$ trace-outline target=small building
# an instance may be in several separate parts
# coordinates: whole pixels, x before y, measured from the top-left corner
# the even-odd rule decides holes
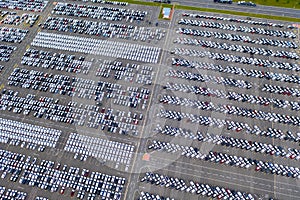
[[[164,20],[165,19],[170,19],[171,17],[171,8],[163,8],[162,12]]]

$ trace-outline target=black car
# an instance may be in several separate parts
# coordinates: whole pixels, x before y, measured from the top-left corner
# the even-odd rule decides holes
[[[232,4],[232,0],[214,0],[215,3],[219,3]]]

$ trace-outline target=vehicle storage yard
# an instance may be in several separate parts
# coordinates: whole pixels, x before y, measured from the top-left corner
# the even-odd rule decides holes
[[[291,23],[192,11],[175,10],[171,20],[158,20],[160,8],[110,1],[59,1],[26,0],[16,3],[9,1],[1,1],[0,49],[0,199],[55,200],[65,199],[142,200],[230,199],[235,200],[274,199],[291,200],[300,199],[300,115],[300,98],[299,31]]]

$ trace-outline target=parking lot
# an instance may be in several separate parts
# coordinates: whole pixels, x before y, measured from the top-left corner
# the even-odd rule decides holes
[[[14,4],[9,1],[1,1],[0,54],[0,180],[0,197],[10,199],[101,199],[152,200],[167,199],[171,200],[188,199],[239,199],[243,200],[266,199],[299,200],[300,120],[300,98],[299,31],[291,27],[291,23],[217,14],[175,10],[171,21],[158,21],[159,8],[108,1],[43,1],[35,0]]]
[[[257,23],[249,20],[242,21],[233,19],[216,18],[211,16],[182,13],[176,15],[177,19],[173,20],[174,29],[179,30],[168,39],[171,58],[166,59],[165,76],[159,81],[165,91],[158,99],[162,105],[158,112],[158,117],[164,119],[156,130],[154,139],[147,140],[150,155],[153,155],[153,162],[161,163],[161,166],[149,163],[149,169],[158,169],[164,172],[176,171],[182,168],[181,172],[176,173],[179,177],[201,171],[201,175],[196,174],[188,179],[210,179],[215,185],[226,177],[226,179],[231,179],[231,183],[221,184],[222,186],[238,188],[252,187],[255,195],[262,194],[261,198],[271,197],[281,199],[297,198],[287,196],[297,194],[298,186],[292,187],[298,181],[279,176],[293,177],[292,173],[280,171],[280,167],[289,167],[297,173],[293,176],[298,177],[298,163],[291,160],[296,156],[289,153],[279,155],[285,146],[288,151],[298,147],[299,134],[298,119],[293,123],[279,125],[281,110],[285,108],[284,117],[291,118],[297,117],[297,107],[293,100],[297,101],[298,85],[297,81],[287,81],[284,77],[297,75],[297,68],[298,62],[287,58],[278,60],[274,54],[263,55],[264,53],[243,50],[232,53],[238,45],[248,46],[252,49],[264,48],[264,45],[274,46],[274,50],[281,51],[287,47],[280,45],[270,45],[270,43],[256,41],[266,41],[275,40],[276,36],[261,40],[260,32],[254,30],[265,29],[274,33],[283,25]],[[200,189],[202,194],[222,198],[231,194]],[[265,176],[255,174],[262,172],[267,175],[277,174],[276,179],[265,178],[255,181],[256,177]],[[247,169],[236,174],[227,176],[231,168],[237,167]],[[255,185],[268,185],[273,192],[269,193],[261,188],[249,185],[253,181]],[[287,40],[288,36],[280,37],[281,43],[297,44],[297,40]],[[288,183],[293,189],[286,197],[284,192],[289,190],[282,186]],[[204,40],[208,38],[214,38],[213,42],[200,43],[199,36]],[[211,163],[205,171],[205,161],[211,162],[213,160],[214,169],[212,174]],[[265,147],[256,149],[256,141],[261,141]],[[217,31],[216,23],[222,23],[222,33]],[[268,74],[275,74],[282,79],[268,78]],[[289,29],[285,29],[282,33],[294,35]],[[203,21],[197,24],[191,23],[196,18]],[[176,197],[171,189],[167,196]],[[239,36],[229,30],[245,33]],[[259,159],[267,161],[267,165],[263,164]],[[239,148],[244,150],[234,150],[228,147]],[[247,183],[248,176],[254,178]],[[265,113],[268,113],[274,117],[267,117]],[[198,163],[194,160],[206,160]],[[249,35],[246,30],[253,30]],[[197,49],[189,45],[197,45]],[[184,187],[178,190],[188,190]],[[153,193],[154,190],[146,190]],[[218,145],[224,146],[219,149]],[[230,44],[221,43],[225,41]],[[190,158],[188,160],[181,156]],[[195,165],[190,163],[195,161]],[[235,180],[245,180],[236,182]],[[264,35],[269,34],[265,31]],[[230,167],[226,167],[227,163]]]

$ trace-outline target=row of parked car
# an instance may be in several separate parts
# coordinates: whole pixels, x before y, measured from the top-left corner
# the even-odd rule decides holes
[[[3,141],[5,138],[7,142],[9,139],[18,140],[22,142],[26,142],[42,146],[45,146],[55,148],[61,134],[61,131],[59,130],[43,127],[26,123],[0,118],[0,135]]]
[[[257,66],[255,67],[273,68],[290,71],[300,71],[300,67],[295,63],[290,63],[273,61],[256,58],[240,56],[229,54],[219,53],[207,51],[201,51],[192,49],[180,48],[174,48],[170,53],[172,54],[184,56],[197,57],[206,57],[210,59],[236,63],[238,63]],[[172,61],[178,66],[185,66],[193,68],[193,66],[189,66],[191,62],[195,66],[199,65],[199,62],[194,61],[190,61],[186,59],[175,58],[175,62],[173,58]],[[239,69],[236,67],[232,66],[232,68],[237,69]],[[240,69],[244,71],[245,68],[239,68]],[[295,75],[290,75],[293,76]]]
[[[210,63],[206,63],[194,61],[189,60],[180,58],[172,57],[172,66],[179,66],[184,68],[208,70],[219,72],[245,76],[250,77],[276,81],[291,83],[300,84],[300,77],[292,74],[290,75],[283,73],[279,73],[267,71],[259,70],[254,70],[240,67],[232,66],[227,66],[217,65]],[[202,55],[206,55],[210,57],[217,57],[213,59],[228,60],[232,58],[233,60],[239,56],[233,57],[229,57],[229,55],[216,53],[212,53],[207,51],[201,52],[195,50],[191,50],[180,48],[174,48],[174,54],[179,55],[189,55],[193,56]]]
[[[251,151],[259,153],[264,153],[268,155],[273,155],[285,158],[288,158],[298,160],[300,159],[300,150],[288,147],[288,148],[271,144],[254,141],[251,141],[246,139],[242,139],[224,135],[224,134],[220,135],[211,133],[205,133],[199,132],[195,133],[188,129],[184,129],[166,125],[162,128],[159,124],[155,130],[155,132],[165,135],[176,137],[188,138],[188,139],[202,142],[206,142],[224,146],[229,147],[242,149],[246,151]],[[285,137],[283,133],[279,138],[282,139]]]
[[[79,73],[88,74],[92,65],[92,61],[86,61],[84,56],[81,56],[77,57],[74,55],[68,54],[64,54],[56,53],[49,51],[40,50],[32,48],[28,48],[23,54],[21,64],[24,65],[38,68],[53,69],[57,70],[58,71],[64,71],[79,74]]]
[[[127,112],[104,107],[100,109],[99,105],[92,105],[79,103],[71,101],[67,103],[67,105],[57,103],[60,100],[46,97],[41,97],[37,100],[35,95],[29,94],[25,97],[18,96],[18,92],[10,90],[2,94],[0,101],[0,109],[3,110],[13,111],[19,114],[23,112],[24,115],[28,115],[32,112],[34,117],[39,118],[44,118],[47,120],[69,124],[73,124],[81,126],[86,126],[92,128],[100,128],[109,132],[127,135],[128,134],[138,135],[139,133],[138,129],[139,121],[143,120],[143,116],[141,113],[133,112]]]
[[[203,153],[197,148],[190,146],[186,146],[167,142],[163,142],[154,140],[148,147],[148,149],[152,149],[158,151],[165,151],[168,153],[176,154],[190,158],[197,159],[205,161],[237,167],[245,169],[250,169],[254,168],[255,171],[259,171],[264,172],[268,174],[275,174],[288,177],[295,178],[300,178],[300,169],[296,167],[272,163],[240,156],[230,155],[226,153],[211,151],[207,153]]]
[[[227,165],[234,166],[247,169],[251,167],[254,163],[248,160],[248,159],[244,157],[236,156],[229,155],[225,153],[210,151],[208,153],[204,153],[200,152],[198,148],[196,148],[189,146],[185,146],[177,144],[167,142],[163,142],[154,140],[148,147],[148,149],[156,151],[165,151],[169,153],[175,154],[187,157],[206,161],[210,162],[214,162]]]
[[[98,195],[103,199],[110,199],[117,200],[121,199],[122,191],[125,185],[125,178],[101,173],[78,168],[76,167],[64,165],[48,160],[40,160],[34,157],[24,155],[5,150],[0,150],[0,170],[4,173],[12,173],[11,181],[18,182],[32,187],[36,187],[53,192],[58,192],[63,195],[67,188],[72,190],[70,195],[72,198],[77,192],[77,199],[86,199],[87,196],[89,200],[96,199]]]
[[[167,74],[165,75],[174,78],[178,78],[191,81],[207,82],[208,83],[218,84],[235,87],[247,89],[251,89],[253,85],[251,82],[245,81],[240,79],[228,78],[224,78],[223,76],[219,76],[207,75],[205,74],[203,75],[199,73],[193,73],[185,71],[177,70],[169,70]]]
[[[154,185],[158,185],[161,187],[165,188],[169,188],[188,193],[198,195],[221,199],[229,199],[250,200],[254,200],[256,196],[256,195],[235,190],[218,186],[208,184],[194,181],[192,180],[188,181],[177,177],[168,176],[163,174],[148,172],[146,172],[144,176],[141,178],[141,182],[145,182]]]
[[[91,38],[74,36],[58,34],[42,32],[39,32],[33,40],[31,44],[33,46],[63,50],[75,52],[84,53],[103,56],[107,56],[115,58],[119,58],[150,63],[157,63],[161,52],[161,48],[150,46],[134,44],[129,43],[106,40],[95,39]]]
[[[1,10],[0,13],[1,18],[4,18],[7,14],[11,13],[9,11]]]
[[[16,28],[2,27],[0,29],[0,40],[5,42],[16,43],[21,43],[23,39],[24,39],[28,32],[28,30],[24,30]]]
[[[291,48],[296,49],[299,47],[298,46],[295,42],[291,41],[282,40],[266,38],[251,38],[250,36],[246,35],[241,35],[237,34],[220,32],[210,31],[198,29],[194,29],[179,27],[176,33],[187,35],[197,36],[202,37],[218,39],[224,40],[235,41],[239,41],[241,42],[255,44],[273,46],[283,48]]]
[[[202,40],[187,38],[178,38],[173,41],[175,44],[188,45],[196,46],[200,46],[204,48],[210,48],[214,49],[232,51],[250,54],[251,55],[257,55],[268,56],[277,57],[281,58],[298,60],[300,58],[299,57],[296,52],[280,51],[274,51],[270,49],[261,48],[257,47],[252,47],[248,46],[240,45],[225,43],[214,42],[210,40]]]
[[[148,192],[141,191],[138,199],[136,200],[175,200],[175,199],[168,197],[161,196],[157,194],[152,194]]]
[[[62,95],[66,94],[70,96],[75,96],[76,92],[79,97],[84,88],[84,84],[87,79],[72,77],[66,75],[62,75],[49,73],[45,73],[41,71],[29,70],[21,68],[15,68],[11,74],[8,78],[9,83],[7,84],[28,89],[30,88],[36,90],[44,91],[45,92],[58,93]]]
[[[242,102],[244,102],[266,106],[272,105],[279,108],[287,108],[289,105],[289,109],[298,111],[299,109],[300,103],[295,101],[291,101],[283,100],[275,98],[268,98],[245,93],[234,92],[230,91],[227,92],[223,90],[219,89],[214,89],[206,87],[200,87],[195,85],[181,84],[174,83],[170,82],[167,82],[163,87],[164,89],[172,91],[177,91],[187,93],[191,93],[193,94],[206,96],[219,98],[224,99],[232,100]]]
[[[37,196],[35,199],[36,200],[50,200],[48,198],[44,197]]]
[[[77,156],[78,154],[83,155],[91,156],[98,159],[105,161],[103,162],[109,161],[126,165],[130,165],[132,160],[134,149],[135,146],[119,142],[98,138],[82,135],[75,133],[71,133],[68,139],[64,148],[65,151],[72,152]]]
[[[191,19],[185,19],[181,18],[178,22],[178,24],[190,26],[198,26],[208,28],[231,31],[247,33],[262,35],[264,35],[273,37],[290,38],[295,40],[296,36],[293,32],[289,31],[277,30],[272,30],[264,28],[259,28],[251,26],[237,26],[232,24],[226,23],[220,23],[212,21],[202,21]]]
[[[263,97],[259,96],[255,96],[250,94],[246,94],[233,92],[228,92],[228,96],[226,97],[230,100],[232,100],[246,102],[257,104],[265,106],[273,105],[274,107],[281,108],[286,109],[284,108],[289,108],[292,110],[294,110],[298,111],[300,108],[300,102],[283,100],[282,99],[270,98]]]
[[[268,84],[264,84],[264,85],[261,90],[266,92],[278,94],[290,96],[300,97],[300,92],[297,88],[293,88],[285,86],[273,85]]]
[[[8,189],[3,186],[0,186],[0,198],[4,200],[4,199],[7,200],[25,200],[27,199],[27,195],[29,195],[25,192],[24,192],[17,190],[8,188]]]
[[[18,10],[29,11],[38,12],[42,12],[47,5],[48,3],[48,1],[40,0],[28,0],[16,1],[8,0],[4,0],[0,2],[0,8],[16,9]]]
[[[110,99],[114,99],[116,104],[118,104],[118,100],[125,102],[126,105],[122,105],[129,107],[136,108],[140,105],[146,104],[149,97],[150,91],[149,89],[129,86],[125,91],[123,85],[117,84],[113,84],[114,90],[106,89],[104,83],[78,77],[71,77],[66,75],[62,75],[49,73],[45,73],[41,71],[29,70],[21,68],[15,68],[11,74],[8,78],[8,85],[47,92],[74,97],[89,99],[94,99],[97,103],[101,104],[106,100]]]
[[[212,102],[196,100],[188,98],[181,97],[175,96],[165,95],[161,97],[160,101],[161,103],[173,105],[178,106],[183,106],[190,107],[194,109],[198,109],[211,111],[218,112],[230,115],[235,115],[243,117],[253,118],[254,119],[267,121],[277,123],[282,123],[286,124],[299,126],[300,124],[300,118],[297,116],[281,114],[273,112],[268,112],[260,110],[246,108],[228,104],[222,104],[214,105]]]
[[[6,24],[15,25],[17,26],[24,23],[29,24],[31,28],[39,18],[39,15],[25,13],[21,15],[22,16],[16,14],[16,12],[9,12],[9,14],[5,16],[5,18],[0,21],[0,24]]]
[[[0,45],[0,61],[8,62],[10,59],[10,57],[12,54],[17,48],[18,47],[6,45]]]
[[[197,18],[204,19],[215,20],[222,21],[226,21],[238,23],[243,23],[253,25],[262,26],[271,27],[284,28],[284,25],[282,24],[278,24],[270,22],[264,21],[260,21],[247,19],[235,18],[231,18],[219,16],[209,15],[196,14],[192,13],[183,13],[182,16],[185,17]]]
[[[60,54],[47,51],[32,49],[27,49],[22,58],[21,64],[35,67],[48,68],[53,68],[57,70],[65,70],[69,72],[79,73],[82,72],[85,74],[87,74],[93,62],[85,61],[85,57],[82,56],[76,59],[75,55]],[[107,60],[102,60],[98,68],[95,76],[100,76],[105,78],[109,78],[112,76],[117,80],[123,80],[131,82],[136,81],[134,82],[147,85],[151,85],[153,77],[152,67],[130,63],[124,63],[115,61]],[[93,94],[96,95],[95,99],[97,102],[103,100],[107,93],[107,91],[102,91],[106,93],[105,94],[95,88],[95,82],[84,79],[74,78],[69,77],[68,80],[71,80],[72,84],[70,85],[76,87],[69,91],[61,92],[68,94],[72,96],[76,93],[81,97],[85,96],[89,98],[94,98]],[[123,102],[127,105],[137,107],[139,103],[136,101],[141,101],[131,95],[128,96],[124,94],[124,92],[127,93],[126,91],[123,92],[122,98],[126,101],[119,102],[118,101],[119,97],[121,97],[118,91],[113,90],[112,93],[117,92],[117,94],[112,94],[108,97],[116,99],[116,104],[123,104]],[[12,82],[10,80],[9,85],[20,85],[16,81]],[[21,70],[22,74],[30,72],[27,70]],[[146,108],[146,102],[141,102],[143,106],[142,107]],[[52,77],[53,75],[48,73],[43,75]],[[80,94],[83,87],[85,94]],[[122,86],[118,86],[114,89],[121,89]],[[44,81],[48,78],[44,78],[38,81]],[[41,87],[36,88],[36,86],[33,87],[36,89],[40,89]],[[19,71],[21,69],[15,69],[15,71]],[[32,73],[36,74],[34,70]],[[145,98],[143,97],[146,101],[147,97]],[[141,95],[137,93],[136,95]]]
[[[147,15],[147,11],[143,11],[131,9],[112,7],[105,6],[105,7],[90,5],[76,4],[72,4],[68,3],[58,2],[54,8],[53,9],[52,14],[69,16],[80,17],[90,18],[97,19],[115,21],[123,21],[123,20],[131,22],[136,21],[143,21]]]
[[[155,73],[153,68],[152,66],[142,65],[134,63],[126,63],[116,60],[118,61],[106,60],[102,60],[96,72],[96,76],[98,76],[104,78],[110,78],[114,77],[117,80],[123,80],[127,82],[133,82],[144,85],[152,85],[153,78]]]
[[[128,2],[111,1],[105,0],[88,0],[89,1],[94,2],[92,3],[97,3],[111,5],[123,6],[127,6],[129,5]],[[87,1],[87,0],[83,0],[83,1]]]
[[[111,108],[102,108],[100,113],[96,115],[92,116],[89,117],[87,125],[88,126],[92,128],[101,128],[101,130],[107,130],[108,132],[121,134],[126,135],[130,134],[131,135],[139,135],[139,132],[138,127],[140,122],[143,118],[143,114],[138,114],[134,112],[129,111],[129,112],[118,110],[115,111]]]
[[[300,141],[300,133],[293,133],[289,131],[284,132],[278,129],[277,129],[270,127],[269,128],[265,127],[264,126],[264,130],[261,129],[255,125],[252,130],[248,130],[244,133],[257,135],[259,136],[263,136],[276,139],[285,140],[293,142],[297,142],[296,143]],[[179,136],[182,137],[193,139],[198,138],[197,134],[199,132],[195,133],[189,129],[185,129],[177,126],[163,125],[163,129],[159,123],[155,129],[154,128],[155,133],[159,133],[175,137]],[[294,150],[295,149],[287,148],[288,149],[288,153],[292,153],[289,156],[293,154]],[[295,155],[299,152],[299,150],[295,150],[296,154]],[[199,138],[203,138],[200,134]]]
[[[156,115],[158,116],[165,119],[169,119],[179,121],[186,119],[187,121],[191,123],[195,123],[199,125],[208,126],[212,126],[220,128],[224,127],[228,129],[228,130],[232,130],[238,132],[245,131],[249,133],[256,133],[261,134],[261,133],[263,129],[256,125],[251,126],[247,123],[243,122],[239,122],[231,120],[226,120],[218,118],[207,116],[190,114],[190,113],[179,112],[172,110],[165,110],[161,109],[159,113]],[[294,140],[295,142],[299,141],[299,135],[298,137],[294,136],[295,137],[290,136],[292,137],[285,140]],[[285,132],[279,129],[278,130],[278,131],[283,132]],[[264,135],[267,132],[263,132]]]
[[[160,29],[155,29],[144,27],[140,27],[131,25],[121,24],[117,24],[104,22],[90,21],[86,20],[69,18],[55,17],[48,17],[46,21],[42,24],[39,25],[42,29],[76,33],[88,35],[93,35],[101,37],[110,38],[114,38],[132,40],[137,41],[137,40],[145,42],[158,41],[162,40],[165,36],[165,31]]]
[[[299,77],[296,75],[289,75],[281,73],[270,72],[254,70],[246,70],[245,68],[241,68],[230,66],[224,67],[220,65],[216,65],[209,63],[204,63],[177,58],[172,58],[172,66],[180,66],[186,68],[193,68],[198,69],[211,70],[219,72],[222,72],[247,76],[275,81],[279,81],[299,84]],[[298,89],[292,88],[284,87],[267,84],[262,87],[262,90],[286,95],[292,95],[297,96]],[[298,110],[299,103],[291,101],[292,102],[281,100],[273,99],[273,100],[265,98],[261,103],[263,104],[273,102],[276,104],[276,107],[281,107],[285,108],[289,103],[292,110]],[[249,100],[253,99],[250,94],[244,94],[247,98]],[[224,94],[221,98],[227,98]],[[184,51],[183,49],[178,51]],[[233,99],[238,99],[234,97]]]

